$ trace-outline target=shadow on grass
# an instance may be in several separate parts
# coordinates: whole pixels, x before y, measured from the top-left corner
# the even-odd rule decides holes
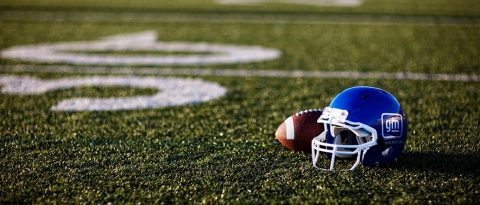
[[[443,172],[441,173],[460,175],[458,174],[470,175],[474,175],[478,176],[480,173],[480,154],[452,154],[429,152],[421,153],[423,152],[407,152],[402,156],[397,165],[392,168],[397,169],[415,171],[422,171]]]

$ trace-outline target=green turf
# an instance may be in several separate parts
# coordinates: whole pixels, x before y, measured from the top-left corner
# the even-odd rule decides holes
[[[138,1],[130,0],[71,0],[67,1],[61,0],[4,0],[0,2],[0,9],[8,10],[12,9],[47,10],[65,10],[76,11],[80,10],[85,11],[102,10],[122,12],[126,10],[142,12],[147,11],[174,12],[205,13],[231,13],[262,14],[267,13],[314,14],[326,14],[330,13],[341,14],[360,14],[389,15],[417,15],[440,16],[444,15],[449,16],[474,16],[478,17],[480,14],[480,2],[469,0],[424,0],[420,1],[414,0],[364,0],[364,3],[358,7],[339,7],[335,6],[327,7],[293,4],[279,4],[271,3],[254,6],[238,5],[223,5],[215,4],[213,0],[142,0]]]
[[[259,63],[230,65],[208,66],[209,67],[255,69],[319,70],[336,71],[340,70],[379,71],[405,71],[435,73],[480,73],[480,62],[479,53],[480,41],[479,28],[475,26],[454,25],[450,26],[400,25],[351,25],[325,24],[315,25],[293,24],[246,24],[176,23],[77,23],[15,22],[2,22],[0,26],[5,29],[0,31],[0,48],[6,48],[10,46],[37,43],[88,40],[95,40],[111,35],[149,30],[156,30],[161,41],[184,41],[250,45],[258,45],[281,49],[282,57],[277,60]],[[0,60],[0,63],[7,63],[10,61]]]
[[[478,171],[480,144],[477,137],[479,116],[465,113],[479,113],[480,94],[477,89],[478,83],[459,83],[369,80],[365,81],[349,80],[283,79],[241,78],[217,78],[205,79],[218,82],[229,88],[229,94],[223,99],[195,106],[185,106],[176,108],[140,111],[63,113],[48,111],[49,107],[64,98],[69,97],[76,89],[66,92],[52,92],[42,96],[1,96],[0,106],[3,118],[1,123],[2,165],[2,201],[108,202],[160,201],[181,203],[188,202],[323,202],[377,202],[382,203],[427,201],[457,203],[478,201]],[[327,103],[339,90],[358,84],[380,86],[396,94],[410,116],[410,127],[407,153],[394,168],[367,168],[351,173],[338,172],[326,173],[312,169],[309,155],[289,152],[273,139],[272,133],[280,122],[291,113],[301,109],[318,107]]]
[[[119,87],[83,87],[51,92],[40,95],[9,95],[0,93],[0,204],[19,203],[165,203],[169,204],[214,203],[242,204],[299,203],[330,204],[356,203],[437,204],[473,204],[480,201],[480,83],[372,79],[368,80],[338,79],[237,77],[191,77],[219,83],[229,90],[225,97],[202,104],[147,110],[106,112],[54,112],[49,108],[66,98],[129,96],[154,94],[156,90]],[[96,40],[111,35],[150,30],[157,31],[160,41],[183,41],[254,45],[281,49],[283,57],[272,61],[245,64],[197,66],[191,68],[260,69],[340,71],[404,71],[434,73],[455,73],[480,74],[480,28],[478,23],[479,3],[475,1],[430,0],[426,1],[368,1],[358,8],[291,6],[274,4],[257,7],[213,5],[205,1],[117,1],[114,5],[107,1],[8,0],[0,2],[0,49],[20,45],[51,42]],[[360,168],[353,172],[323,172],[313,169],[309,155],[290,152],[274,140],[273,133],[279,124],[291,114],[303,109],[324,107],[341,90],[356,85],[369,85],[384,88],[397,96],[409,117],[409,134],[406,149],[398,164],[389,168]],[[46,79],[79,76],[71,74],[50,74],[14,72],[2,66],[0,74],[28,75]],[[41,64],[37,63],[0,59],[0,65]],[[124,52],[120,55],[156,54]],[[219,19],[233,22],[213,22]]]

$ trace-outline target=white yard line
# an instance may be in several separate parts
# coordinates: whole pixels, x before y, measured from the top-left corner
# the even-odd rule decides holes
[[[214,76],[237,77],[262,77],[285,78],[334,78],[357,79],[373,79],[380,78],[385,79],[408,80],[443,81],[480,82],[480,75],[456,74],[436,74],[405,72],[370,72],[348,71],[316,71],[294,70],[260,70],[238,69],[216,69],[202,68],[198,69],[188,68],[156,68],[134,67],[82,67],[66,66],[44,65],[0,65],[0,71],[25,72],[60,73],[96,74],[122,74],[161,75],[177,75],[200,76]]]

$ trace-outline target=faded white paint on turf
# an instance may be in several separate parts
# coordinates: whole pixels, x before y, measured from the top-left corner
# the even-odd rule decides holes
[[[119,97],[113,98],[76,98],[64,100],[51,108],[52,110],[61,111],[90,111],[113,110],[127,110],[157,108],[182,105],[187,104],[194,104],[209,101],[221,97],[226,94],[226,89],[218,84],[197,79],[175,78],[145,77],[135,77],[131,76],[123,77],[99,76],[71,78],[65,78],[49,80],[43,80],[31,77],[8,75],[0,75],[0,84],[4,85],[2,89],[3,93],[24,95],[33,94],[40,94],[56,90],[87,86],[124,86],[138,88],[152,88],[160,90],[156,94],[149,96]]]
[[[353,7],[358,6],[362,4],[362,0],[217,0],[215,1],[219,4],[232,4],[249,5],[253,5],[269,3],[274,3],[295,4],[303,5],[318,6],[340,6]]]
[[[103,74],[127,74],[160,75],[214,76],[239,77],[265,77],[288,78],[334,78],[357,79],[373,79],[380,78],[385,79],[408,80],[443,81],[453,81],[476,82],[480,82],[480,76],[473,74],[461,74],[425,73],[403,72],[370,72],[348,71],[316,71],[294,70],[268,70],[228,69],[210,69],[206,68],[202,69],[184,68],[163,68],[121,67],[84,67],[62,66],[21,65],[0,65],[0,71],[17,72],[33,72],[56,73]]]
[[[156,41],[157,37],[156,33],[151,31],[112,36],[96,41],[89,41],[54,43],[33,45],[19,46],[6,49],[0,53],[3,58],[37,62],[58,63],[84,64],[97,65],[192,65],[245,63],[277,59],[281,54],[279,50],[257,46],[247,46],[204,43],[180,42],[162,42]],[[113,51],[135,51],[190,52],[205,52],[209,54],[202,55],[196,54],[188,55],[164,55],[144,56],[146,55],[127,56],[91,54],[82,54],[81,51],[100,51],[104,52]]]

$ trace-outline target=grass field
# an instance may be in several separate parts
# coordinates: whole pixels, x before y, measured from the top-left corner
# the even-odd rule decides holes
[[[228,89],[225,96],[203,103],[151,109],[115,111],[54,111],[50,108],[64,99],[83,97],[129,97],[156,94],[156,89],[119,86],[86,86],[28,95],[0,93],[0,203],[128,203],[226,203],[230,204],[301,203],[332,204],[345,203],[472,204],[480,201],[480,81],[434,81],[369,78],[322,78],[198,75],[188,73],[169,77],[192,78],[216,83]],[[288,71],[400,72],[404,73],[480,75],[480,2],[444,0],[412,1],[366,1],[358,7],[324,7],[268,3],[255,6],[216,4],[212,1],[85,1],[0,1],[0,51],[15,46],[32,44],[98,40],[107,36],[145,31],[156,31],[159,41],[203,42],[268,47],[282,51],[278,59],[260,62],[183,66],[135,65],[121,66],[132,70],[134,76],[136,69],[190,68],[195,69],[265,71],[275,72]],[[361,167],[353,172],[323,172],[312,168],[310,155],[292,152],[282,147],[274,138],[273,134],[279,124],[292,113],[305,109],[325,107],[338,92],[355,85],[366,85],[384,88],[397,96],[409,117],[409,132],[405,153],[394,167],[382,168]],[[114,71],[118,66],[37,62],[0,58],[0,77],[10,75],[35,77],[46,80],[74,77],[91,77],[88,73],[42,72],[41,67],[87,67],[93,70],[106,67]],[[140,55],[209,55],[202,52],[121,52],[111,51],[111,55],[121,56]],[[87,51],[83,54],[108,55],[103,51]],[[30,66],[34,70],[18,71],[16,66]],[[98,76],[124,76],[117,72]],[[137,74],[139,76],[160,77],[152,74]]]

